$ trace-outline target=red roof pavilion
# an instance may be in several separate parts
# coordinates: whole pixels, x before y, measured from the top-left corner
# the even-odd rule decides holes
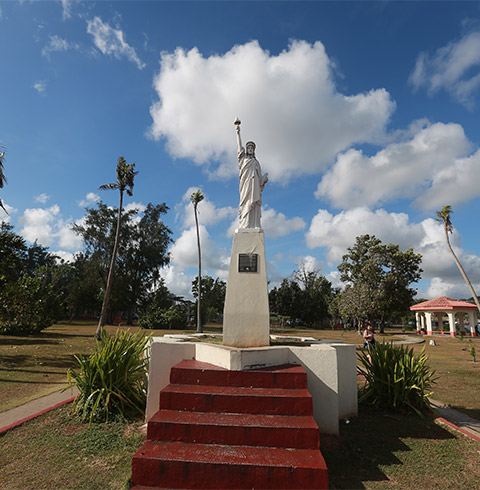
[[[476,305],[471,303],[446,297],[447,296],[442,296],[437,298],[420,303],[417,304],[410,307],[410,310],[414,311],[419,310],[437,310],[470,309],[476,310],[477,309]]]

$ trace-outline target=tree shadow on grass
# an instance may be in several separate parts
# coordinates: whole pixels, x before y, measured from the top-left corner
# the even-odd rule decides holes
[[[14,337],[10,336],[5,338],[5,337],[0,336],[0,346],[18,346],[41,345],[57,345],[59,342],[55,340],[46,339],[37,337]],[[58,337],[61,338],[61,336]]]
[[[321,451],[326,461],[329,472],[330,488],[337,489],[364,489],[366,482],[378,482],[391,480],[380,467],[405,464],[395,455],[400,451],[411,451],[411,448],[402,441],[408,439],[417,439],[436,440],[455,439],[451,433],[435,424],[433,417],[427,416],[423,419],[415,415],[387,414],[376,411],[369,408],[360,407],[359,416],[351,419],[350,423],[341,422],[340,437],[321,435]]]
[[[72,354],[68,354],[60,356],[53,356],[31,355],[14,354],[10,355],[1,355],[0,369],[12,371],[13,370],[20,370],[23,372],[39,372],[48,374],[48,368],[57,368],[61,370],[77,367],[78,363]],[[32,371],[24,368],[36,367],[37,366],[44,366]]]

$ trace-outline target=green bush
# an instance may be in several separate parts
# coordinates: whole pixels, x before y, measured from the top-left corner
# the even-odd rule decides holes
[[[377,343],[375,347],[365,351],[359,351],[357,355],[361,365],[358,369],[359,374],[365,376],[366,384],[360,392],[360,401],[381,408],[391,408],[403,410],[411,410],[419,414],[423,411],[431,408],[428,397],[433,393],[429,390],[435,381],[434,372],[429,370],[427,363],[427,357],[423,348],[418,357],[414,356],[413,349],[405,346],[396,346],[386,343],[381,344]]]
[[[138,321],[139,327],[146,329],[185,329],[187,325],[187,314],[180,306],[171,306],[168,308],[162,308],[150,307],[140,314]]]
[[[54,323],[54,311],[55,295],[51,285],[45,283],[41,276],[33,276],[25,275],[15,282],[4,284],[1,289],[0,294],[0,334],[15,335],[25,335],[37,333],[50,326]]]
[[[146,401],[146,395],[145,382],[149,360],[145,353],[145,348],[151,337],[145,337],[141,331],[133,335],[127,331],[117,331],[115,335],[104,334],[101,340],[97,341],[94,351],[87,357],[76,357],[80,368],[79,373],[72,369],[68,369],[68,379],[70,386],[76,386],[80,393],[76,399],[73,407],[74,413],[79,414],[83,420],[96,421],[108,421],[109,417],[120,417],[125,419],[144,414]]]

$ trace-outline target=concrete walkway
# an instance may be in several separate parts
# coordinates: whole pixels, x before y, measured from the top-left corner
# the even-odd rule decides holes
[[[429,399],[439,416],[437,420],[453,428],[478,441],[480,441],[480,421],[449,407],[441,402],[431,399]]]
[[[34,400],[18,407],[0,413],[0,434],[42,414],[61,406],[72,401],[78,393],[77,388],[69,388],[68,390],[55,392],[51,394]]]

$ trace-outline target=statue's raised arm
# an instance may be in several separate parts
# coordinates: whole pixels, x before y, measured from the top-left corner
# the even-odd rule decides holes
[[[241,140],[240,131],[240,126],[241,122],[237,117],[234,122],[235,128],[236,126],[237,142],[238,148],[238,152],[239,154],[242,150],[243,149]]]
[[[240,126],[241,122],[237,117],[234,122],[236,127],[238,150],[239,172],[240,183],[239,188],[240,194],[239,215],[240,229],[251,228],[261,229],[261,194],[265,185],[268,180],[268,174],[262,175],[260,165],[255,156],[255,150],[256,146],[254,142],[250,141],[246,143],[245,148],[243,148],[240,135]]]

